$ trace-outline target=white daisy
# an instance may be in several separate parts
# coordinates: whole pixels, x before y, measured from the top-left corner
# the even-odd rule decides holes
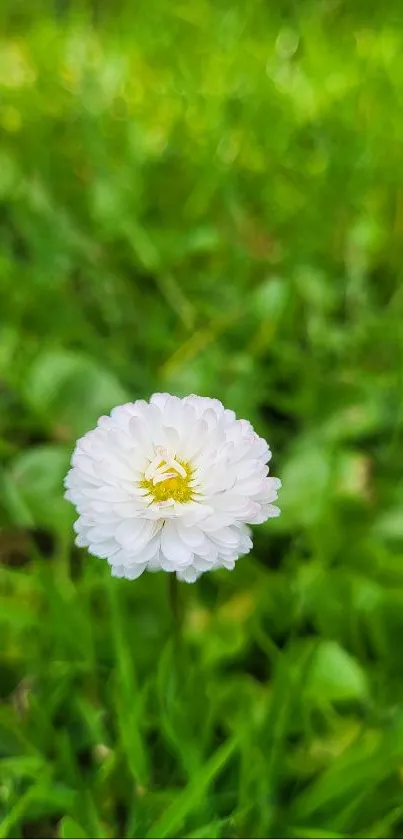
[[[156,393],[149,402],[141,400],[114,408],[109,416],[102,416],[94,429],[78,440],[72,459],[72,466],[66,478],[66,497],[76,506],[79,516],[75,526],[77,545],[88,548],[89,552],[108,561],[114,576],[135,579],[145,570],[174,572],[181,581],[194,582],[203,572],[221,567],[231,570],[240,556],[249,552],[252,546],[251,532],[247,525],[261,523],[281,512],[272,504],[281,485],[280,479],[268,477],[268,464],[271,454],[266,441],[258,436],[247,420],[237,420],[233,411],[225,409],[219,400],[191,395],[182,399],[166,394]]]

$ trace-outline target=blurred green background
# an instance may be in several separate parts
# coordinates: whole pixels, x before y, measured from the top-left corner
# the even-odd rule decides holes
[[[83,3],[5,0],[0,9],[0,295],[1,606],[0,837],[333,837],[403,836],[403,484],[402,480],[403,294],[403,13],[400,5],[326,0],[305,1],[167,0]],[[108,565],[73,547],[73,510],[63,499],[62,482],[75,439],[116,403],[149,396],[155,389],[215,396],[252,422],[273,448],[273,474],[282,477],[281,517],[256,529],[254,553],[238,563],[235,571],[206,575],[194,586],[181,585],[184,619],[182,648],[174,644],[166,575],[145,575],[134,583],[110,579]]]

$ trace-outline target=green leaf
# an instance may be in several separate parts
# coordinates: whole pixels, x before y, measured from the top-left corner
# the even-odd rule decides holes
[[[403,542],[403,510],[402,506],[397,508],[394,508],[386,512],[380,517],[375,526],[376,535],[377,533],[386,540]]]
[[[347,652],[335,641],[323,640],[319,645],[314,655],[307,682],[306,688],[309,694],[313,694],[319,701],[364,700],[368,695],[368,688],[367,679],[364,671],[352,656]]]
[[[337,833],[326,829],[319,829],[315,827],[301,828],[290,828],[290,836],[294,839],[347,839],[346,834]]]
[[[72,517],[71,509],[64,499],[64,490],[63,481],[69,467],[70,451],[65,446],[48,444],[29,449],[17,456],[14,460],[7,476],[22,509],[26,509],[31,517],[34,524],[39,527],[47,527],[54,529],[67,527]]]
[[[209,787],[224,768],[236,750],[238,743],[238,737],[234,736],[216,751],[199,772],[195,774],[191,782],[181,791],[177,794],[172,803],[147,835],[148,839],[162,839],[175,835],[183,827],[186,817],[198,803]]]
[[[282,477],[283,485],[281,493],[281,509],[283,513],[283,520],[304,526],[314,525],[321,517],[328,501],[332,494],[332,487],[331,483],[332,471],[331,454],[328,448],[313,439],[306,439],[295,447],[284,467]],[[280,518],[280,527],[282,523]]]
[[[60,839],[86,839],[89,835],[74,819],[66,815],[59,824],[59,833]]]
[[[37,357],[28,373],[26,393],[27,400],[43,420],[46,425],[50,425],[67,439],[76,437],[91,429],[95,424],[99,416],[110,411],[113,407],[129,400],[130,396],[111,372],[102,366],[94,359],[73,352],[55,350],[45,352]]]

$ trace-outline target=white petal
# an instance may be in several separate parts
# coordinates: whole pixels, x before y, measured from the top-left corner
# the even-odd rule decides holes
[[[193,566],[187,566],[189,567],[182,568],[177,571],[177,578],[188,583],[193,583],[197,580],[200,575],[200,572],[196,570]]]
[[[277,506],[273,505],[268,505],[268,517],[277,517],[279,516],[281,511],[280,510]]]
[[[190,563],[193,555],[191,550],[180,538],[174,523],[175,522],[169,521],[164,524],[161,533],[161,550],[166,558],[177,565],[184,565]]]
[[[102,525],[97,525],[88,529],[88,539],[92,543],[104,542],[115,536],[116,530],[116,524]]]
[[[176,454],[179,448],[180,444],[180,437],[178,431],[172,427],[164,426],[159,433],[158,439],[159,439],[161,445],[166,448],[172,453]]]
[[[124,547],[132,545],[139,537],[145,527],[145,521],[140,518],[126,518],[118,526],[116,532],[116,538]]]
[[[130,434],[137,445],[146,456],[153,456],[153,447],[150,432],[145,422],[141,417],[130,417],[129,426]]]
[[[136,564],[144,562],[146,563],[153,559],[155,555],[159,552],[160,546],[160,533],[154,536],[139,551],[134,554],[130,554],[128,561],[128,564],[134,563]]]
[[[206,544],[199,548],[194,553],[206,560],[213,564],[216,560],[218,555],[218,546],[214,542],[207,538]]]
[[[147,566],[147,570],[161,570],[161,555],[159,549],[148,561]]]
[[[163,415],[159,407],[155,404],[149,404],[145,413],[144,418],[147,425],[152,434],[153,442],[154,442],[162,426]]]
[[[129,501],[125,502],[121,502],[115,505],[112,505],[112,510],[119,518],[136,518],[142,515],[143,508],[146,504],[146,501],[143,496],[137,496]]]
[[[226,527],[233,522],[234,518],[232,514],[219,513],[215,513],[204,520],[200,522],[200,527],[204,532],[213,533],[214,531],[223,527]]]
[[[203,572],[211,569],[214,563],[214,560],[210,560],[204,557],[195,554],[193,562],[193,565],[198,571]]]
[[[205,543],[206,539],[205,534],[199,528],[195,527],[183,527],[179,521],[177,527],[178,534],[181,540],[188,546],[193,549],[197,549]]]
[[[251,524],[260,524],[266,521],[269,517],[269,512],[270,505],[260,504],[254,504],[255,509],[246,517],[243,520]]]
[[[121,566],[111,566],[111,575],[114,577],[120,578],[124,578],[125,574],[125,570],[123,565],[119,565]]]
[[[269,477],[264,480],[262,490],[257,494],[253,496],[254,500],[269,502],[277,497],[277,491],[282,485],[280,480],[276,478]]]
[[[164,554],[160,551],[159,560],[161,568],[161,569],[167,572],[172,572],[176,570],[176,563],[166,558]]]
[[[226,558],[222,558],[221,561],[222,566],[228,570],[233,570],[235,566],[235,559]]]
[[[212,507],[202,503],[193,502],[183,506],[182,521],[185,526],[192,526],[196,524],[199,524],[214,512]]]
[[[92,489],[83,489],[82,492],[86,497],[91,498],[95,500],[99,500],[113,502],[130,501],[130,495],[125,491],[120,488],[105,485]]]
[[[239,535],[230,527],[225,527],[220,529],[216,530],[210,534],[210,538],[215,542],[221,546],[225,547],[234,548],[239,545]]]
[[[234,514],[236,517],[240,515],[242,516],[247,512],[250,507],[250,503],[249,499],[229,492],[224,492],[211,496],[211,503],[214,507],[215,511]]]
[[[97,477],[103,477],[109,481],[107,483],[118,484],[121,479],[132,482],[137,477],[130,468],[122,463],[117,458],[113,458],[108,461],[102,461],[95,464],[94,469]]]
[[[237,481],[233,489],[234,494],[240,494],[245,497],[246,496],[250,497],[257,493],[262,492],[264,485],[264,480],[260,477],[253,477],[243,480]]]
[[[150,400],[151,404],[155,404],[163,411],[165,407],[165,405],[171,394],[167,393],[154,393]]]
[[[208,427],[207,424],[199,420],[188,431],[185,440],[181,442],[180,452],[181,458],[185,460],[194,459],[198,452],[201,451],[205,443],[208,431]]]
[[[145,570],[147,566],[147,563],[141,563],[133,565],[128,566],[124,566],[124,572],[123,576],[127,579],[132,580],[137,579]],[[113,569],[112,572],[113,575]]]
[[[223,468],[218,474],[217,470],[212,470],[208,479],[204,481],[203,488],[205,493],[211,493],[214,497],[214,494],[229,490],[236,491],[237,481],[236,468],[228,466],[225,470]]]
[[[88,547],[89,552],[95,556],[100,557],[98,558],[108,559],[118,552],[119,547],[114,539],[110,539],[100,543],[90,543]]]

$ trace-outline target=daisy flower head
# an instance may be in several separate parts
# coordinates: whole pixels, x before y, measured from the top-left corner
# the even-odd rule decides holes
[[[87,548],[92,555],[108,560],[113,576],[137,579],[145,570],[174,572],[181,581],[194,582],[203,572],[219,568],[233,569],[237,559],[251,550],[252,543],[249,525],[261,523],[281,512],[274,504],[281,481],[268,475],[271,453],[267,442],[258,436],[248,421],[238,418],[217,399],[192,395],[181,398],[158,392],[148,402],[141,400],[115,407],[109,416],[101,416],[96,427],[78,440],[72,458],[72,466],[66,477],[66,498],[74,504],[80,516],[75,523],[76,545]]]

